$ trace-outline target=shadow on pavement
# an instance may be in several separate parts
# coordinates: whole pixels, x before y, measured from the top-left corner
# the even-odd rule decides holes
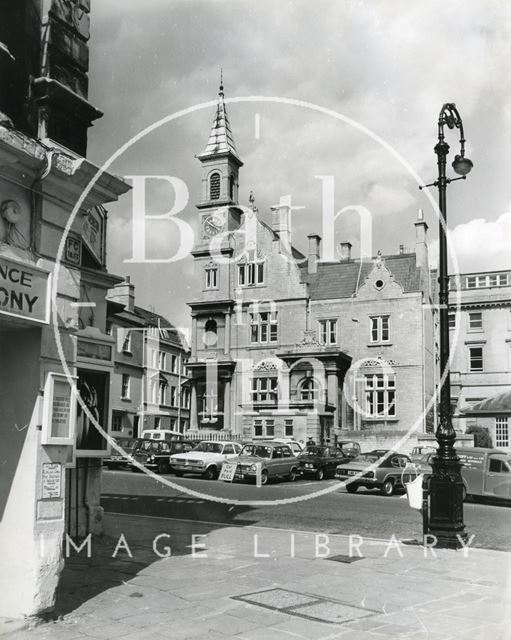
[[[89,600],[110,589],[128,581],[149,565],[162,559],[170,551],[170,563],[173,557],[192,554],[192,534],[205,535],[222,527],[220,523],[229,522],[242,512],[252,510],[246,506],[237,507],[221,504],[207,505],[200,500],[187,499],[185,503],[176,498],[166,498],[163,503],[161,497],[143,496],[128,500],[117,500],[112,495],[103,497],[105,534],[91,539],[90,555],[86,546],[79,552],[69,545],[69,553],[58,585],[55,609],[42,618],[52,620],[76,610]],[[190,523],[181,521],[176,518],[207,520],[211,522]],[[134,588],[126,597],[143,597]],[[253,520],[245,521],[237,519],[236,525],[254,524]],[[78,548],[84,540],[72,540]],[[141,518],[140,515],[151,515],[157,518]],[[216,519],[220,525],[211,524]]]

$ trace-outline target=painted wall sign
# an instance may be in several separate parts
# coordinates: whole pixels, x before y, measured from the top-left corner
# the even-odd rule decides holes
[[[30,264],[14,261],[0,255],[0,314],[27,319],[34,322],[47,324],[49,320],[49,273]]]
[[[105,217],[100,208],[94,207],[88,210],[88,215],[84,218],[82,233],[82,238],[85,244],[94,257],[98,260],[99,264],[103,265],[105,256],[104,247],[105,225]]]
[[[65,259],[70,262],[74,264],[81,265],[81,242],[79,238],[70,235],[67,237],[65,247]]]
[[[51,444],[58,445],[74,445],[75,439],[76,415],[76,400],[71,384],[64,374],[49,372],[45,383],[43,409],[42,433],[41,442],[45,445]]]
[[[43,463],[42,468],[42,499],[58,498],[62,497],[62,465],[59,463]]]
[[[79,339],[77,343],[77,357],[88,358],[109,361],[112,359],[112,348],[110,345],[86,341]]]

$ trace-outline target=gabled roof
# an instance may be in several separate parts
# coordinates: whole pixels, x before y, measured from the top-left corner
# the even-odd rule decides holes
[[[201,160],[216,156],[229,154],[233,156],[241,166],[242,163],[237,152],[226,109],[224,99],[223,87],[221,84],[218,98],[216,115],[214,120],[208,141],[205,148],[197,157]]]
[[[363,285],[366,279],[373,268],[373,260],[363,262],[361,267],[360,260],[351,260],[344,262],[318,262],[316,274],[308,274],[306,262],[302,267],[303,280],[309,284],[310,297],[314,300],[352,297],[359,287]],[[386,267],[394,277],[394,281],[403,287],[404,293],[421,291],[420,269],[416,265],[416,253],[407,253],[384,257]]]

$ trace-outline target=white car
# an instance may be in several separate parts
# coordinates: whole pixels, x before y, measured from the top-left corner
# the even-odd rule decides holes
[[[212,480],[217,478],[220,472],[222,466],[225,461],[238,456],[242,447],[238,442],[226,441],[201,441],[193,450],[187,453],[173,455],[170,459],[171,470],[175,475],[180,476],[186,473],[191,474],[200,474],[206,479]]]

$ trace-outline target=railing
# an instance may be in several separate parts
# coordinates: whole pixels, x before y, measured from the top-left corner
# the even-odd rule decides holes
[[[201,430],[197,431],[185,431],[183,435],[186,438],[190,440],[224,441],[224,440],[235,441],[241,441],[243,438],[242,434],[234,434],[228,431],[210,431]]]

